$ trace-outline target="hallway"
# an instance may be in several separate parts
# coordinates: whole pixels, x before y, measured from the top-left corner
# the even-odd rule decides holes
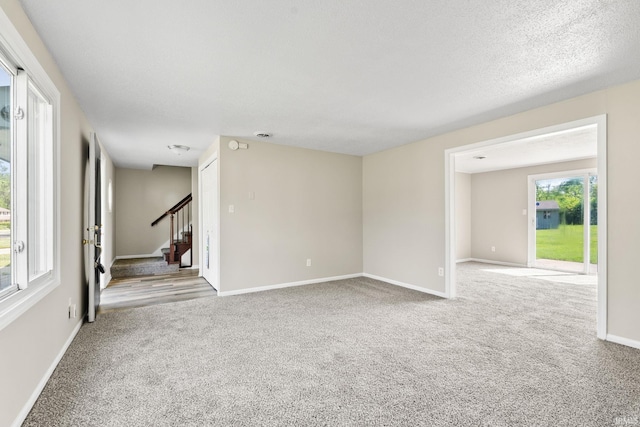
[[[98,314],[121,309],[147,306],[206,297],[217,296],[216,292],[204,278],[198,276],[198,269],[186,269],[175,273],[162,275],[142,276],[112,279],[110,283],[101,293],[101,302],[98,310]]]

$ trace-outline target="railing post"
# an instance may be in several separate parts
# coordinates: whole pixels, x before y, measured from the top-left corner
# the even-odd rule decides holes
[[[174,235],[174,215],[175,214],[171,213],[170,218],[170,239],[169,256],[170,258],[169,263],[173,263],[175,262],[175,258]]]

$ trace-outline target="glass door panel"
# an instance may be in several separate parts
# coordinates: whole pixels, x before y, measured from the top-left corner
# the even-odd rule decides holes
[[[546,268],[570,271],[584,272],[584,238],[585,234],[584,223],[584,206],[585,180],[584,176],[566,177],[536,180],[536,266],[540,268]]]

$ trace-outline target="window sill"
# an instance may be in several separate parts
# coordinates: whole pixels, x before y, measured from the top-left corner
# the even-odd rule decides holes
[[[17,291],[0,302],[0,331],[17,319],[46,296],[58,286],[60,282],[48,281],[29,286],[27,289]]]

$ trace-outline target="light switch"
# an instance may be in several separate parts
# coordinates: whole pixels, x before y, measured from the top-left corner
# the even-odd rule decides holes
[[[251,191],[249,193],[249,200],[254,200],[255,198],[255,192]]]
[[[229,205],[228,211],[230,212],[228,213],[234,213],[235,211],[234,205]]]
[[[525,216],[527,215],[527,210],[525,209],[522,210],[522,215]]]

